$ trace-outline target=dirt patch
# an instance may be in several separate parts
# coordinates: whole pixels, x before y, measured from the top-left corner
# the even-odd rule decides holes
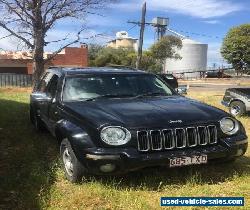
[[[0,92],[4,92],[7,93],[5,92],[14,93],[30,93],[32,92],[32,88],[30,87],[26,88],[16,87],[3,87],[5,88],[0,88]]]

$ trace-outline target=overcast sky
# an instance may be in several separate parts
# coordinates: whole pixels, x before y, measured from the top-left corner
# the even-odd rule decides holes
[[[147,0],[147,13],[146,18],[148,23],[155,17],[166,17],[170,18],[170,28],[194,40],[208,44],[208,63],[210,66],[214,63],[220,64],[223,62],[219,52],[223,37],[231,27],[245,23],[250,23],[250,0]],[[99,11],[102,16],[96,15],[88,16],[85,22],[87,29],[82,35],[83,41],[88,43],[93,42],[103,44],[114,37],[116,32],[123,30],[128,31],[130,36],[138,39],[139,33],[139,27],[127,23],[128,20],[136,21],[140,20],[141,6],[144,1],[142,0],[120,0],[119,3],[110,6],[104,10]],[[66,21],[61,21],[48,35],[47,39],[54,40],[66,35],[70,38],[74,38],[74,33],[80,26],[73,21],[68,20]],[[153,28],[149,26],[146,27],[145,35],[144,48],[149,47],[154,41],[155,37],[155,33]],[[12,50],[16,49],[17,41],[13,39],[6,39],[4,40],[0,40],[0,48],[8,50],[12,49]],[[46,50],[53,51],[58,47],[58,43],[48,47]],[[104,34],[104,36],[91,37],[97,34]],[[1,30],[0,32],[2,36],[5,32]]]

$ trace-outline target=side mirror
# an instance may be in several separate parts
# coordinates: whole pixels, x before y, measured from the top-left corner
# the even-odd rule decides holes
[[[189,90],[189,86],[184,85],[182,86],[178,86],[180,87],[176,88],[177,93],[181,94],[182,95],[186,95],[187,93],[188,88]]]
[[[52,102],[52,97],[51,96],[46,94],[47,93],[41,92],[36,92],[38,93],[33,93],[32,96],[36,101],[43,102]]]

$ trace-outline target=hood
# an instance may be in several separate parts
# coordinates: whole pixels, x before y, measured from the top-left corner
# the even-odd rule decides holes
[[[124,126],[128,128],[162,128],[171,126],[183,126],[206,122],[214,122],[219,120],[227,114],[224,111],[197,101],[180,96],[173,96],[169,97],[160,97],[137,99],[125,98],[127,99],[109,99],[84,102],[69,102],[65,104],[69,110],[79,115],[84,121],[88,120],[95,124],[98,127],[105,124]]]
[[[240,94],[247,96],[249,99],[250,97],[250,88],[231,88],[227,90]]]

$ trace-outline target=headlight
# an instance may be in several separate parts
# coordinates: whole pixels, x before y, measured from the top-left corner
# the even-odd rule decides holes
[[[131,138],[131,133],[125,128],[117,126],[108,126],[110,127],[105,127],[101,130],[101,134],[100,135],[102,140],[106,143],[110,145],[123,145],[127,143]]]
[[[238,132],[239,128],[239,124],[235,119],[227,117],[223,118],[220,122],[220,125],[221,129],[223,132],[224,133],[228,135],[232,135]]]

